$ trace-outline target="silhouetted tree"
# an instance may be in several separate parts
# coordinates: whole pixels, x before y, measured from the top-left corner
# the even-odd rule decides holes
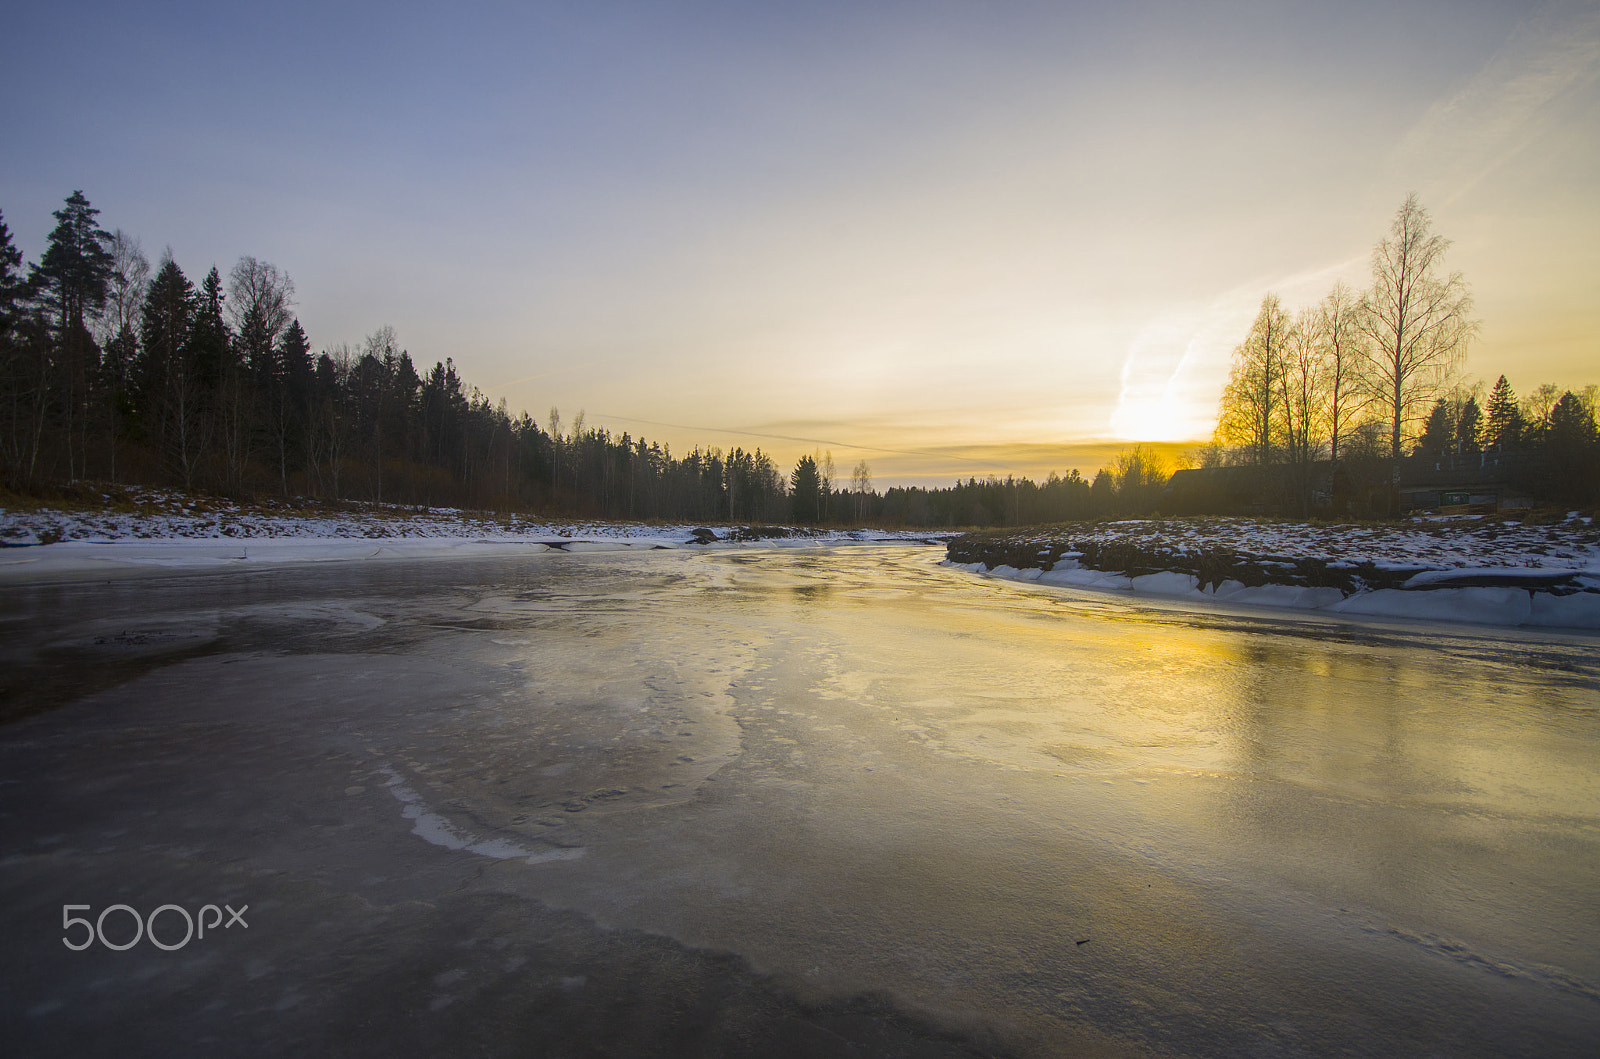
[[[852,474],[851,487],[856,499],[856,519],[861,520],[867,518],[868,496],[872,491],[872,474],[868,463],[864,457],[857,464]]]
[[[1116,505],[1122,512],[1130,514],[1148,514],[1158,506],[1160,494],[1170,475],[1163,461],[1143,445],[1120,451],[1115,460],[1113,472],[1116,489]]]
[[[1563,502],[1582,503],[1600,500],[1600,446],[1597,442],[1597,427],[1593,413],[1576,394],[1566,391],[1552,407],[1541,439],[1549,494]]]
[[[815,458],[802,455],[790,476],[791,516],[797,522],[812,524],[822,521],[821,482]]]
[[[1517,398],[1506,377],[1503,373],[1498,379],[1489,398],[1483,441],[1485,445],[1505,450],[1515,449],[1522,443],[1525,427]]]
[[[1373,284],[1362,300],[1361,328],[1371,342],[1363,351],[1363,378],[1372,406],[1383,414],[1390,427],[1390,457],[1398,462],[1414,409],[1431,399],[1462,359],[1479,326],[1470,316],[1474,301],[1460,272],[1441,277],[1437,274],[1451,242],[1433,233],[1431,219],[1412,193],[1397,211],[1388,237],[1381,240],[1372,254]]]
[[[90,383],[99,368],[99,349],[87,326],[105,303],[113,256],[106,247],[112,237],[95,223],[99,211],[91,206],[81,191],[73,191],[62,209],[52,213],[58,222],[50,234],[45,251],[32,270],[29,282],[50,322],[52,372],[60,415],[59,436],[63,439],[69,478],[86,469]]]
[[[1455,451],[1461,455],[1478,455],[1482,450],[1481,436],[1483,429],[1483,417],[1475,397],[1469,395],[1462,406],[1455,425]]]
[[[271,376],[266,384],[270,406],[270,429],[276,451],[282,496],[289,496],[288,472],[292,462],[302,458],[314,383],[314,372],[307,336],[296,317],[282,333]]]
[[[1284,441],[1284,399],[1285,359],[1291,324],[1277,296],[1269,293],[1263,299],[1258,313],[1244,342],[1235,349],[1229,378],[1223,393],[1217,431],[1219,440],[1226,444],[1242,447],[1256,465],[1270,463]]]
[[[133,364],[138,351],[138,332],[142,307],[149,281],[150,265],[137,239],[119,229],[112,233],[107,246],[111,261],[106,300],[98,322],[97,341],[103,349],[98,384],[106,432],[108,476],[114,483],[117,477],[116,462],[118,443],[125,422],[132,413],[131,393]]]
[[[1329,457],[1332,463],[1337,464],[1340,456],[1340,444],[1355,411],[1359,367],[1364,354],[1364,340],[1360,327],[1360,298],[1343,283],[1338,282],[1318,307],[1317,335],[1326,371]]]
[[[140,351],[135,370],[144,431],[186,489],[194,487],[203,447],[202,376],[197,364],[193,331],[197,309],[196,291],[169,254],[162,261],[148,290],[141,316]]]
[[[1455,435],[1455,426],[1448,401],[1441,397],[1436,399],[1428,417],[1424,431],[1415,448],[1416,453],[1436,458],[1452,449]]]
[[[3,445],[5,479],[15,488],[31,482],[43,420],[43,398],[36,391],[46,387],[47,350],[31,350],[29,338],[36,334],[42,339],[43,327],[27,327],[30,316],[36,316],[30,304],[28,285],[22,274],[23,256],[13,242],[8,226],[0,215],[0,400],[4,400],[5,434],[0,440]]]
[[[1550,427],[1550,416],[1563,391],[1555,383],[1542,383],[1520,402],[1520,410],[1523,422],[1524,440],[1537,443],[1542,442]]]

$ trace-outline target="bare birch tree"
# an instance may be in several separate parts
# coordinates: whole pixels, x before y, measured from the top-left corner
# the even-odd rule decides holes
[[[860,520],[866,518],[866,510],[867,496],[872,490],[872,474],[867,460],[863,458],[858,463],[853,472],[851,482],[857,502],[856,518]]]
[[[1283,440],[1282,415],[1284,360],[1291,325],[1277,295],[1269,293],[1263,297],[1260,309],[1244,342],[1235,349],[1229,378],[1223,392],[1217,434],[1222,443],[1245,449],[1252,464],[1268,464]]]
[[[1340,443],[1359,407],[1356,385],[1359,366],[1362,362],[1364,339],[1360,326],[1360,299],[1344,282],[1338,282],[1318,307],[1317,330],[1327,374],[1329,459],[1332,464],[1338,464]]]
[[[96,321],[96,339],[102,350],[102,383],[105,396],[109,477],[114,482],[117,476],[117,447],[126,396],[129,389],[142,318],[142,309],[149,284],[151,267],[138,240],[118,228],[106,243],[111,259],[105,306]]]
[[[830,508],[836,473],[833,459],[830,450],[822,454],[817,460],[817,466],[819,477],[819,493],[822,504],[822,510],[821,521],[831,520],[834,516]]]
[[[1286,454],[1290,463],[1309,464],[1320,454],[1327,417],[1329,392],[1328,374],[1320,332],[1320,314],[1314,309],[1302,309],[1296,316],[1285,341],[1281,388]]]
[[[104,307],[95,321],[95,338],[102,348],[109,346],[124,330],[137,333],[141,320],[141,312],[152,268],[138,240],[119,229],[112,233],[106,245],[112,258]]]
[[[1322,333],[1322,315],[1319,308],[1306,308],[1297,313],[1285,342],[1281,388],[1283,432],[1288,473],[1285,482],[1288,492],[1286,498],[1299,508],[1302,514],[1309,512],[1312,501],[1315,464],[1322,454],[1328,427],[1331,390],[1331,372]]]
[[[1380,241],[1372,254],[1373,284],[1361,302],[1360,329],[1371,342],[1360,354],[1362,378],[1373,406],[1383,412],[1390,428],[1390,455],[1398,475],[1398,462],[1407,433],[1458,367],[1480,325],[1469,316],[1474,303],[1462,274],[1456,271],[1440,279],[1438,273],[1451,242],[1433,232],[1431,219],[1412,193],[1395,215],[1389,236]]]
[[[270,359],[280,337],[293,318],[295,287],[288,274],[276,266],[245,255],[230,270],[225,311],[242,347],[249,367],[260,372]]]
[[[1563,390],[1554,383],[1543,383],[1530,392],[1520,403],[1520,410],[1527,429],[1537,434],[1547,428],[1551,413]]]

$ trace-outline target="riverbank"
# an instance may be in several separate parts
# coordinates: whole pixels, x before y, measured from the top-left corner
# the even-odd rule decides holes
[[[850,545],[864,543],[944,543],[950,537],[927,532],[741,524],[712,525],[558,520],[451,509],[372,504],[265,501],[248,504],[163,490],[120,489],[80,505],[0,508],[0,581],[75,579],[158,568],[208,569],[290,563],[526,555],[541,552],[705,547]]]
[[[1362,524],[1297,523],[1245,518],[1176,518],[1081,524],[965,534],[949,542],[947,562],[979,574],[1065,587],[1386,618],[1413,618],[1509,626],[1524,625],[1600,629],[1600,531],[1592,517],[1573,512],[1558,521],[1544,523],[1475,516],[1425,517],[1403,522]]]

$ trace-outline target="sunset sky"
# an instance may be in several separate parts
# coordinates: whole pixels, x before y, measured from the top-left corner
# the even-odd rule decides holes
[[[1417,191],[1474,291],[1483,328],[1467,371],[1517,386],[1600,382],[1600,3],[1171,4],[711,2],[554,4],[9,4],[0,16],[0,210],[30,262],[42,251],[54,208],[76,187],[156,260],[167,245],[192,279],[248,253],[287,269],[298,287],[298,313],[317,350],[392,325],[420,368],[451,355],[467,380],[544,420],[550,410],[674,445],[760,446],[788,465],[800,452],[830,447],[842,474],[865,456],[880,484],[1094,467],[1130,440],[1185,441],[1209,435],[1229,355],[1268,290],[1292,307],[1317,301],[1338,277],[1364,287],[1372,249],[1408,191]]]

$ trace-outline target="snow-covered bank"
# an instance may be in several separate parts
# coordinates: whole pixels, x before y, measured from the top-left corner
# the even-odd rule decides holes
[[[377,506],[306,511],[287,507],[253,507],[150,491],[136,495],[140,503],[118,511],[0,510],[0,581],[55,580],[150,568],[225,569],[289,563],[534,555],[538,553],[696,547],[722,548],[748,546],[788,547],[930,540],[926,533],[870,530],[818,530],[802,527],[661,525],[591,522],[557,522],[444,509],[420,510]]]
[[[1490,519],[1422,519],[1400,524],[1335,526],[1268,522],[1248,519],[1184,519],[1144,520],[1035,531],[967,535],[950,543],[948,565],[991,576],[1066,587],[1237,605],[1276,607],[1363,617],[1406,618],[1494,625],[1600,629],[1600,536],[1591,519],[1573,514],[1561,523],[1535,526]]]

